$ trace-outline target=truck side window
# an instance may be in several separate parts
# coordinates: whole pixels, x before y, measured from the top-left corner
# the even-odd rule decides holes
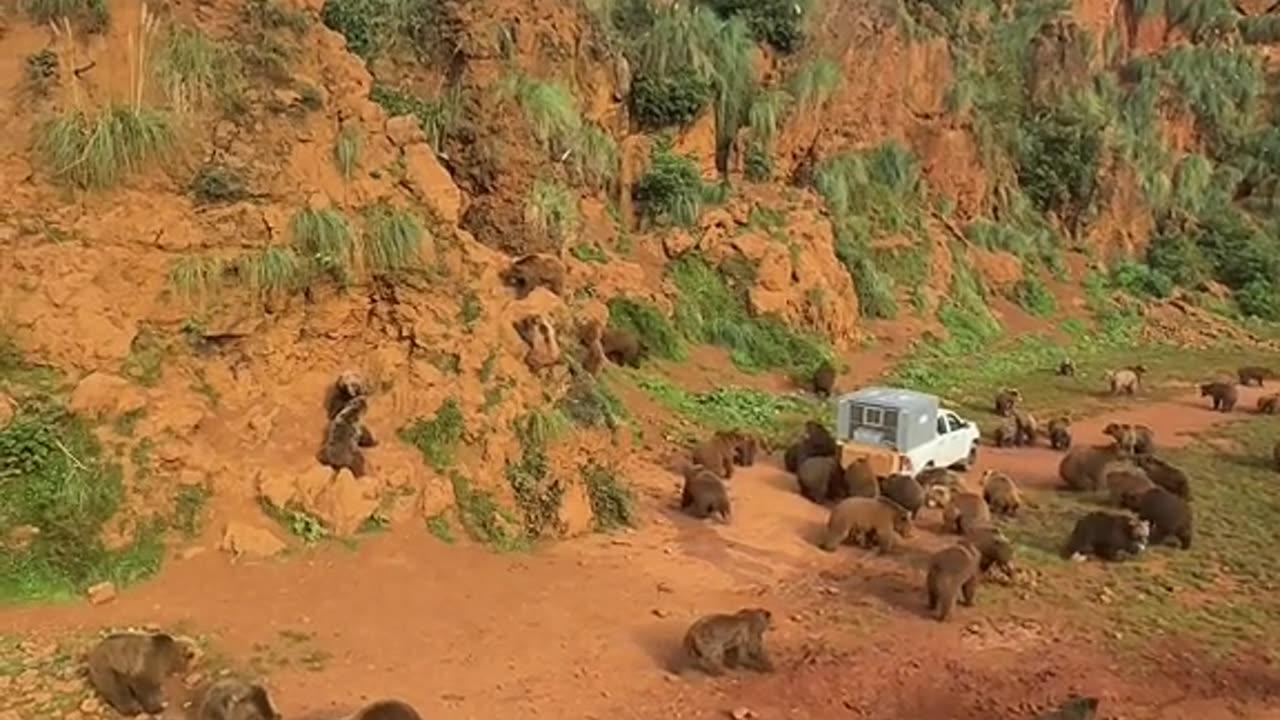
[[[963,427],[963,423],[959,419],[954,416],[946,416],[951,431],[955,431]]]
[[[945,434],[949,432],[947,420],[944,416],[939,416],[937,422],[937,431],[939,435]]]

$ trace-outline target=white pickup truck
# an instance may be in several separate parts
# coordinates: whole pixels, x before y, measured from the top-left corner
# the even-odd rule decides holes
[[[916,475],[923,470],[934,467],[956,467],[965,470],[976,461],[981,432],[976,424],[941,406],[936,396],[910,390],[886,387],[868,387],[841,396],[837,402],[835,436],[841,447],[841,465],[846,467],[857,458],[867,458],[878,477],[894,474]]]

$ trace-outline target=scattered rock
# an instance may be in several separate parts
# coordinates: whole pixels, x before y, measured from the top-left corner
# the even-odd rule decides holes
[[[680,256],[693,249],[698,245],[698,241],[687,232],[682,230],[674,230],[663,235],[663,244],[665,252],[669,258],[675,258]]]
[[[96,697],[88,697],[79,706],[79,710],[84,713],[90,715],[99,713],[101,709],[101,705]]]
[[[745,707],[737,707],[729,712],[729,716],[735,720],[750,720],[757,717],[756,713],[750,709]]]
[[[670,612],[664,609],[659,608],[655,608],[651,610],[653,615],[659,618],[665,618],[670,616]]]
[[[219,549],[230,553],[237,558],[246,555],[257,558],[266,558],[278,554],[286,549],[285,543],[279,539],[270,531],[241,522],[232,521],[227,524],[222,540],[219,545]]]
[[[113,601],[116,597],[117,593],[116,588],[112,582],[104,581],[88,588],[87,593],[88,598],[91,604],[96,605],[101,605]]]
[[[411,115],[403,115],[388,118],[385,125],[385,132],[392,143],[399,147],[403,147],[425,141],[425,135],[418,119]]]
[[[378,490],[380,486],[376,480],[368,477],[358,479],[348,470],[344,469],[336,474],[329,486],[319,493],[315,499],[314,510],[316,514],[336,536],[345,536],[354,534],[366,520],[378,509],[380,502]]]
[[[93,416],[116,415],[138,410],[144,407],[146,403],[145,395],[124,378],[103,372],[94,372],[82,379],[69,398],[68,407],[75,412]]]
[[[422,202],[426,204],[442,222],[448,225],[457,225],[464,210],[464,197],[452,178],[439,162],[430,146],[425,143],[418,143],[404,147],[405,173],[405,180]]]
[[[206,548],[202,546],[194,546],[183,549],[179,554],[179,558],[182,560],[189,560],[205,552]]]

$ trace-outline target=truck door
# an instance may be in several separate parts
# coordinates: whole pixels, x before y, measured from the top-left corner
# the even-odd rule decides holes
[[[944,416],[948,431],[947,436],[947,465],[951,465],[967,458],[969,450],[965,435],[958,431],[965,425],[958,417],[951,413],[945,413]]]

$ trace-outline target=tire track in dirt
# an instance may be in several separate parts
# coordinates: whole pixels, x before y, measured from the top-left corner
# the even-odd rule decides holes
[[[287,718],[334,718],[373,698],[391,695],[411,701],[428,716],[456,718],[711,718],[744,704],[763,718],[907,718],[930,720],[1026,716],[1017,708],[1050,701],[1072,690],[1106,689],[1106,699],[1127,718],[1268,718],[1259,714],[1212,714],[1193,693],[1185,716],[1168,704],[1189,693],[1183,666],[1123,670],[1048,617],[993,617],[981,607],[945,627],[923,617],[920,580],[929,551],[951,540],[931,533],[932,516],[900,554],[887,558],[852,550],[826,554],[812,546],[827,512],[797,495],[792,477],[772,462],[738,472],[730,482],[736,516],[729,526],[692,521],[671,507],[678,495],[678,479],[655,469],[639,483],[660,500],[646,503],[641,530],[585,538],[517,555],[499,555],[478,547],[448,547],[424,533],[400,532],[364,540],[355,553],[331,544],[284,562],[236,563],[212,551],[169,563],[159,577],[123,592],[113,605],[12,608],[0,611],[0,625],[46,634],[147,622],[213,634],[220,650],[241,661],[255,654],[255,644],[276,642],[282,632],[309,632],[328,658],[317,667],[274,667],[270,683]],[[771,640],[783,669],[775,675],[680,679],[669,672],[685,628],[698,616],[748,605],[769,606],[780,620]],[[1076,442],[1100,442],[1106,421],[1142,422],[1156,428],[1158,445],[1184,444],[1195,433],[1245,414],[1222,415],[1191,397],[1127,408],[1075,424]],[[996,466],[1034,488],[1054,487],[1060,454],[1046,448],[985,450],[971,476]],[[1252,407],[1254,392],[1245,392],[1240,407]]]

